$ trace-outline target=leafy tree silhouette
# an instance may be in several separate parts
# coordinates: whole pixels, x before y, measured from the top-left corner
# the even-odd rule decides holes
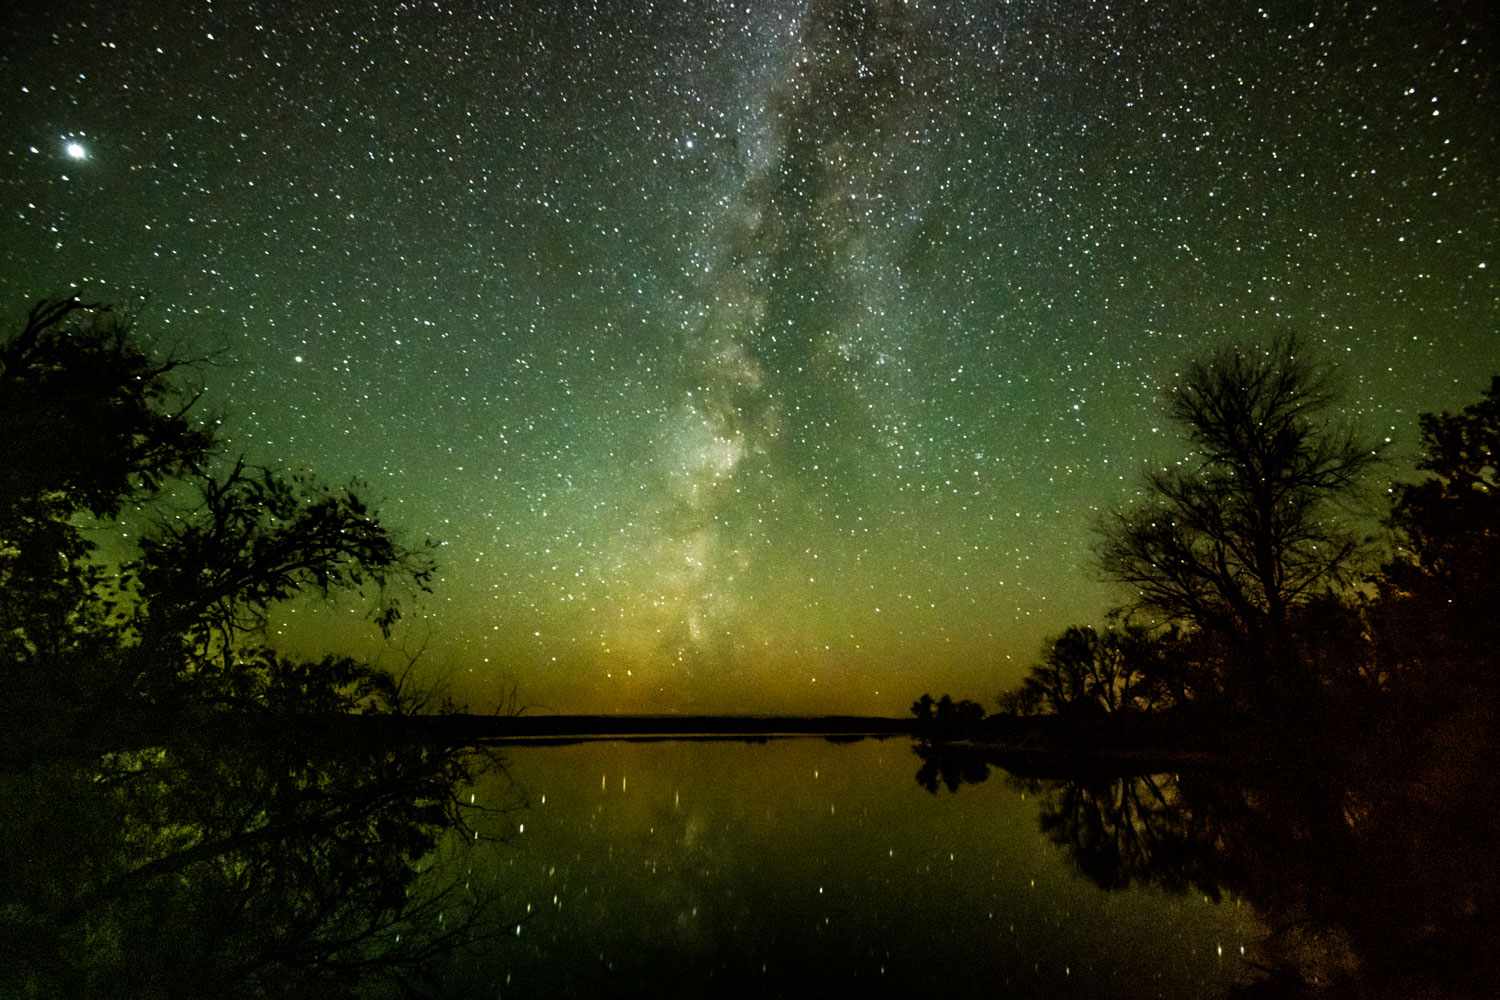
[[[930,694],[924,693],[910,708],[916,720],[916,731],[925,738],[959,738],[971,735],[984,718],[985,713],[981,705],[969,699],[954,700],[950,694],[943,694],[935,703]]]
[[[213,436],[188,418],[197,396],[183,393],[171,378],[185,362],[155,357],[136,341],[129,320],[106,308],[71,300],[40,303],[32,309],[21,332],[0,345],[0,482],[0,668],[9,710],[2,710],[12,753],[25,734],[38,734],[47,722],[59,722],[95,698],[104,679],[112,674],[123,631],[122,583],[94,559],[95,546],[78,526],[79,517],[115,518],[124,506],[156,497],[171,478],[197,469],[212,454]]]
[[[1072,626],[1046,645],[1042,662],[1033,667],[1019,688],[999,696],[1002,709],[1018,715],[1049,713],[1080,721],[1106,714],[1167,708],[1187,700],[1183,644],[1180,633],[1173,629],[1157,634],[1143,626],[1132,624],[1100,631],[1090,626]]]
[[[257,690],[247,664],[285,662],[255,657],[270,606],[301,593],[366,592],[373,601],[371,617],[385,631],[400,617],[400,591],[427,589],[433,570],[430,546],[401,546],[355,492],[234,462],[225,473],[215,473],[216,438],[189,417],[201,394],[184,392],[175,379],[188,362],[157,357],[141,343],[129,316],[70,300],[37,304],[20,334],[0,346],[0,423],[19,431],[0,438],[0,667],[9,698],[7,755],[17,758],[74,744],[84,753],[119,747],[97,744],[100,738],[140,738],[143,729],[169,728],[178,712],[244,704]],[[185,487],[199,495],[195,509],[163,514],[118,571],[100,559],[79,518],[115,519],[127,505],[148,508],[167,489]]]
[[[0,481],[0,508],[7,516],[6,527],[13,527],[21,513],[52,515],[87,511],[98,516],[116,516],[126,502],[156,495],[170,478],[194,470],[212,453],[212,433],[189,418],[201,394],[186,394],[172,377],[194,361],[156,356],[140,343],[130,318],[106,306],[69,300],[39,302],[31,311],[21,332],[0,346],[0,411],[8,431],[0,440],[5,475]]]
[[[136,333],[128,315],[68,299],[37,304],[19,333],[0,348],[0,547],[0,867],[9,873],[0,892],[0,934],[9,943],[0,989],[5,995],[352,995],[372,978],[405,983],[446,949],[478,934],[484,902],[450,884],[417,880],[442,839],[473,816],[458,791],[500,760],[493,755],[420,737],[400,722],[423,705],[421,694],[371,664],[335,655],[313,663],[276,653],[264,640],[270,609],[300,594],[365,594],[374,624],[387,632],[400,616],[402,594],[427,589],[433,573],[431,546],[402,546],[352,488],[337,489],[238,461],[222,464],[210,423],[192,419],[199,397],[178,384],[191,362],[157,356]],[[118,565],[101,558],[82,525],[152,506],[170,492],[174,501]]]
[[[371,587],[379,597],[371,616],[386,635],[400,616],[399,596],[391,588],[398,581],[426,590],[434,569],[428,551],[402,549],[353,490],[331,490],[304,476],[285,478],[267,469],[250,469],[241,460],[221,479],[203,477],[196,483],[201,499],[198,517],[161,522],[155,535],[141,539],[141,556],[131,564],[141,598],[132,622],[137,639],[133,684],[156,698],[181,698],[183,672],[171,666],[189,661],[193,666],[185,691],[198,703],[217,701],[242,703],[256,690],[237,683],[245,640],[264,635],[269,608],[298,594],[312,592],[328,597],[337,591]]]
[[[1396,483],[1389,521],[1396,535],[1397,550],[1378,579],[1382,592],[1376,617],[1389,667],[1408,674],[1416,673],[1437,686],[1461,688],[1460,697],[1470,697],[1475,689],[1500,690],[1493,664],[1496,648],[1500,646],[1500,622],[1494,610],[1500,606],[1500,512],[1500,376],[1495,376],[1480,400],[1455,413],[1421,415],[1422,455],[1417,468],[1430,474],[1416,483]]]

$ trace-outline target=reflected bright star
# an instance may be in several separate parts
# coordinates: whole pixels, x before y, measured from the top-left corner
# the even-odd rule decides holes
[[[67,156],[74,160],[83,160],[88,158],[88,150],[80,143],[75,141],[67,143],[65,150]]]

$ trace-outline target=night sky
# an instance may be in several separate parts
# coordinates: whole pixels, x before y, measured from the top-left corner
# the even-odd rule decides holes
[[[125,304],[149,295],[141,328],[178,352],[218,354],[201,373],[232,452],[343,482],[355,476],[407,540],[441,540],[439,583],[383,651],[357,603],[289,611],[277,630],[293,649],[378,652],[390,666],[421,648],[423,673],[483,709],[514,683],[522,702],[547,710],[864,711],[899,714],[922,689],[990,700],[1022,675],[1046,637],[1123,599],[1090,569],[1090,518],[1134,495],[1139,467],[1185,454],[1158,406],[1175,366],[1220,344],[1298,330],[1343,364],[1350,417],[1409,466],[1419,412],[1469,403],[1500,367],[1500,101],[1495,24],[1484,4],[973,3],[358,4],[130,2],[7,5],[0,54],[0,318],[14,331],[33,298],[70,291]]]

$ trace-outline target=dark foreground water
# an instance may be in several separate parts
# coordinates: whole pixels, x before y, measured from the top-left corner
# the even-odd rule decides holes
[[[478,997],[711,996],[1471,998],[1495,996],[1500,970],[1500,769],[1475,747],[1490,718],[1477,712],[1470,727],[1431,739],[1423,752],[1391,763],[1369,754],[1285,753],[1254,766],[1150,774],[907,741],[617,742],[490,748],[396,739],[388,729],[360,724],[273,729],[220,719],[212,730],[174,732],[156,744],[104,754],[56,752],[0,770],[0,997]]]
[[[1123,887],[1107,889],[1078,866],[1067,840],[1121,835],[1057,796],[1067,785],[1028,783],[997,773],[979,784],[961,782],[986,775],[984,764],[926,769],[906,739],[837,744],[817,738],[764,743],[608,743],[508,749],[506,773],[491,773],[472,789],[477,802],[511,803],[519,790],[528,805],[475,822],[481,841],[460,854],[475,893],[495,893],[513,919],[502,938],[454,961],[454,984],[477,996],[526,997],[632,995],[693,996],[729,992],[790,996],[836,986],[882,996],[1219,997],[1251,979],[1253,951],[1264,933],[1251,908],[1229,894],[1215,899],[1191,884],[1164,889],[1123,872]],[[1177,796],[1174,776],[1099,782],[1102,799],[1132,788],[1154,810]],[[1081,829],[1047,830],[1060,804]],[[1127,809],[1125,824],[1141,826],[1141,817]],[[1117,869],[1102,881],[1122,883]]]

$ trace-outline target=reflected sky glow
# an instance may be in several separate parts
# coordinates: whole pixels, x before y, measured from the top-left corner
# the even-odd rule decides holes
[[[691,994],[712,983],[755,983],[797,990],[822,977],[847,985],[990,997],[998,989],[1022,995],[1139,995],[1142,982],[1161,997],[1209,997],[1247,976],[1239,956],[1263,934],[1247,907],[1231,900],[1215,906],[1194,893],[1173,897],[1151,889],[1107,894],[1086,882],[1037,828],[1037,805],[996,778],[955,795],[929,796],[911,779],[918,763],[907,740],[837,746],[818,739],[765,744],[608,744],[512,751],[511,772],[532,801],[521,832],[510,818],[511,843],[475,854],[476,879],[504,894],[510,911],[525,914],[519,939],[470,969],[475,985],[504,981],[515,996],[596,995],[669,976]],[[503,797],[508,787],[480,788],[480,799]]]

